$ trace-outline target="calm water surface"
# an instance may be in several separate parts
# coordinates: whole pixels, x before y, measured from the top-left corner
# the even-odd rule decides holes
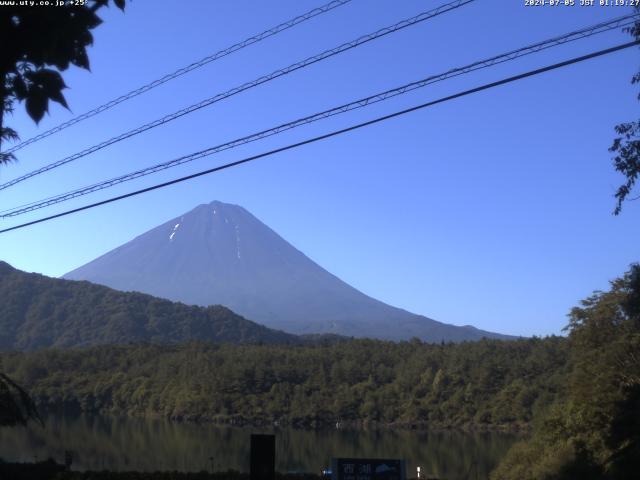
[[[65,449],[73,451],[75,458],[73,468],[80,470],[137,470],[144,471],[167,470],[191,471],[210,470],[212,456],[215,469],[248,471],[249,441],[250,433],[276,433],[276,468],[282,472],[318,472],[330,463],[331,457],[373,457],[402,458],[407,461],[408,476],[414,477],[418,465],[422,466],[422,471],[446,479],[485,479],[517,438],[512,434],[490,433],[342,430],[256,429],[175,423],[161,420],[95,416],[48,416],[44,428],[33,424],[26,428],[0,428],[0,458],[7,460],[30,461],[52,457],[62,463]]]

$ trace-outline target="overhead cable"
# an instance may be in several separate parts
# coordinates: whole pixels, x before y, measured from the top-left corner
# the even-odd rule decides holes
[[[111,138],[72,155],[39,168],[0,185],[0,190],[8,188],[21,182],[81,158],[121,141],[142,133],[235,95],[298,70],[392,33],[428,20],[477,0],[456,0],[379,30],[370,34],[365,35],[346,43],[295,63],[232,89],[209,98],[134,129]]]
[[[249,143],[269,137],[294,128],[383,101],[444,80],[503,63],[550,48],[632,24],[640,15],[628,15],[607,22],[603,22],[504,53],[413,82],[317,113],[224,143],[193,154],[180,157],[74,190],[9,209],[0,212],[0,218],[9,218],[66,201],[183,164],[202,157],[204,152],[208,156]]]
[[[220,171],[234,167],[263,158],[272,156],[278,153],[290,150],[379,123],[397,117],[432,106],[520,80],[608,54],[638,45],[640,41],[634,41],[594,52],[523,73],[444,97],[367,121],[299,142],[265,152],[189,175],[104,200],[80,207],[0,230],[0,234],[30,226],[128,198]]]
[[[99,106],[22,142],[8,149],[3,153],[12,153],[29,145],[112,108],[117,105],[149,91],[167,82],[240,50],[291,28],[315,17],[351,2],[353,0],[334,0],[330,2],[280,24],[219,51],[161,77]]]

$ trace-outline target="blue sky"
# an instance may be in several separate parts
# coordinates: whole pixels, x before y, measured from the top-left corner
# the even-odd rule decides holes
[[[444,322],[521,335],[558,334],[566,324],[569,308],[596,289],[602,289],[639,257],[640,202],[629,202],[619,217],[613,217],[613,194],[623,178],[614,172],[608,152],[615,124],[637,118],[638,104],[630,79],[640,65],[637,48],[429,108],[362,130],[179,185],[0,236],[1,258],[18,268],[57,277],[161,223],[213,199],[242,205],[323,267],[374,298]],[[525,7],[522,1],[480,0],[467,6],[281,78],[0,193],[3,209],[78,187],[230,140],[286,121],[629,12],[628,7]],[[9,123],[26,139],[151,80],[319,5],[320,1],[155,1],[130,2],[125,14],[114,8],[101,12],[105,22],[95,30],[95,44],[90,51],[92,72],[72,69],[64,73],[71,113],[55,105],[38,127],[27,118],[20,105]],[[354,0],[349,4],[216,62],[18,152],[19,162],[0,169],[3,182],[173,111],[334,46],[444,3],[433,1]],[[384,103],[207,158],[53,208],[2,222],[2,228],[217,165],[547,64],[627,41],[628,35],[615,31],[422,89]]]

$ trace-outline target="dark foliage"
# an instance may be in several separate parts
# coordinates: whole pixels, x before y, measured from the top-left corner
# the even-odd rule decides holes
[[[542,419],[532,439],[514,447],[494,474],[495,479],[541,480],[586,479],[636,479],[640,467],[640,266],[634,265],[625,276],[612,282],[608,292],[597,292],[571,311],[569,328],[569,371],[566,381],[567,391]]]
[[[35,404],[26,392],[10,378],[4,374],[0,372],[0,427],[5,426],[26,425],[29,420],[36,420],[42,423]]]
[[[621,211],[623,202],[628,199],[628,197],[635,185],[637,180],[640,175],[640,120],[620,124],[615,127],[617,136],[609,150],[616,155],[613,159],[615,169],[626,177],[626,182],[619,187],[615,195],[617,201],[614,214],[618,215]],[[629,33],[637,40],[640,40],[640,19],[631,27],[624,29]],[[632,84],[640,83],[640,71],[632,77]],[[636,11],[640,13],[640,6],[636,6]]]
[[[565,379],[566,340],[558,337],[512,341],[485,340],[471,343],[436,345],[414,341],[398,343],[369,340],[359,340],[312,346],[190,344],[170,346],[146,345],[108,346],[69,350],[48,350],[29,353],[9,353],[2,356],[7,371],[27,387],[39,406],[96,413],[143,415],[185,420],[264,424],[276,422],[298,426],[333,425],[337,421],[347,424],[394,424],[398,426],[496,428],[511,429],[525,427],[558,396]]]
[[[264,327],[237,315],[223,306],[196,307],[168,301],[137,293],[125,293],[89,283],[55,279],[37,274],[30,274],[14,269],[6,263],[0,262],[0,350],[18,349],[26,350],[54,346],[64,347],[103,344],[117,344],[137,342],[173,343],[198,340],[214,342],[241,342],[288,343],[302,342],[296,336]]]
[[[62,91],[67,88],[60,72],[67,70],[71,64],[89,70],[89,61],[87,49],[93,42],[92,30],[102,22],[96,12],[100,8],[109,4],[109,0],[88,0],[82,5],[71,4],[52,8],[39,6],[5,5],[0,8],[0,44],[2,48],[0,54],[0,97],[2,104],[0,111],[0,147],[4,140],[17,140],[17,132],[4,125],[4,115],[13,111],[15,101],[24,102],[27,113],[34,121],[39,122],[48,110],[49,102],[54,101],[67,108],[67,103]],[[0,153],[0,164],[14,159],[13,155]],[[123,11],[125,4],[125,0],[114,0],[114,4]]]
[[[54,461],[50,459],[45,461],[33,463],[11,463],[0,460],[0,479],[5,480],[53,480],[59,477],[57,476],[65,471],[64,466],[58,464]]]

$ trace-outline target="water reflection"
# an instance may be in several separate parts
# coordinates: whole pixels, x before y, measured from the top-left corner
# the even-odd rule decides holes
[[[216,470],[234,469],[241,471],[248,471],[249,439],[250,433],[276,433],[277,470],[284,472],[318,472],[329,463],[332,456],[403,458],[407,460],[408,476],[415,476],[416,466],[420,465],[423,472],[449,479],[473,478],[484,479],[517,438],[509,434],[490,433],[336,430],[307,431],[287,428],[275,429],[257,429],[176,423],[160,420],[97,416],[58,416],[47,417],[45,429],[35,424],[25,428],[0,428],[0,456],[6,460],[30,461],[52,457],[61,462],[66,449],[73,451],[75,458],[73,468],[80,470],[138,470],[142,471],[169,470],[189,471],[210,470],[212,456]]]

